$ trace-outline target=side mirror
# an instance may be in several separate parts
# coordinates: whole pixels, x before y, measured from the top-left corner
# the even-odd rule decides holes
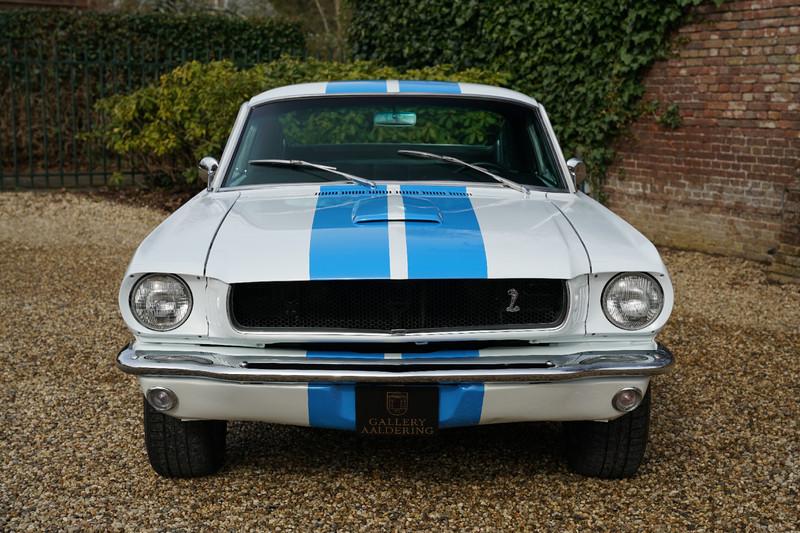
[[[219,166],[218,162],[214,157],[206,156],[198,163],[198,173],[199,179],[207,183],[207,189],[210,190],[212,185],[214,175]]]
[[[586,178],[586,168],[584,162],[579,158],[574,157],[567,160],[567,165],[574,183],[576,190],[582,190],[582,186]]]

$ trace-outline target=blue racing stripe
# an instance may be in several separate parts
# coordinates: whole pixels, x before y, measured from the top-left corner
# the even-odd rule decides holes
[[[309,424],[313,427],[317,427],[334,429],[355,430],[355,384],[309,383],[307,391]]]
[[[364,353],[354,352],[332,351],[308,351],[306,355],[307,358],[322,359],[384,359],[384,353]]]
[[[439,384],[439,408],[440,428],[454,427],[478,425],[480,421],[484,394],[484,386],[481,382],[477,384]]]
[[[475,358],[479,357],[479,350],[444,350],[440,351],[421,353],[402,353],[402,359],[420,359],[449,358]]]
[[[461,93],[460,84],[453,82],[431,81],[421,81],[401,80],[399,83],[399,92],[428,93],[459,94]]]
[[[401,186],[401,192],[410,196],[424,197],[437,207],[442,215],[442,222],[438,224],[409,221],[405,223],[409,279],[476,278],[487,278],[487,262],[482,234],[471,202],[464,187]],[[433,190],[437,194],[425,195]]]
[[[371,222],[367,224],[356,224],[353,220],[353,206],[365,189],[361,187],[343,186],[321,186],[312,226],[310,246],[309,271],[310,279],[390,279],[389,241],[388,222],[384,221]],[[383,209],[388,209],[386,194],[372,196],[371,202],[380,202],[384,204]],[[379,186],[372,191],[386,191],[386,186]]]
[[[326,94],[342,94],[365,93],[387,93],[387,84],[385,80],[377,81],[346,81],[328,82],[326,86]]]

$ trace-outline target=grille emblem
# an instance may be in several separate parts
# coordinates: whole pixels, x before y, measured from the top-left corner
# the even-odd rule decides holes
[[[394,416],[402,416],[406,414],[408,410],[408,393],[404,392],[386,392],[386,406],[387,412]]]
[[[512,288],[507,291],[507,293],[511,298],[509,304],[504,311],[514,313],[520,311],[520,307],[515,304],[519,296],[517,289]]]

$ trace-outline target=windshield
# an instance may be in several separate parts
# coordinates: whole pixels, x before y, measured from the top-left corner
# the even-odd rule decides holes
[[[393,96],[308,98],[268,103],[252,109],[245,125],[222,187],[269,184],[323,182],[338,179],[323,170],[293,165],[258,164],[266,160],[298,160],[336,168],[341,171],[374,181],[447,181],[496,183],[492,178],[478,170],[440,160],[406,157],[401,151],[414,150],[452,157],[483,168],[499,176],[530,187],[560,190],[564,187],[542,125],[535,109],[510,102],[459,97]]]

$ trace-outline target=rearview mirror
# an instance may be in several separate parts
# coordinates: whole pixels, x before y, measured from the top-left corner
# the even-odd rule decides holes
[[[582,185],[586,178],[586,168],[584,162],[579,158],[574,157],[567,160],[567,165],[574,184],[577,191],[578,190],[582,190]]]
[[[376,126],[415,126],[417,117],[416,113],[412,112],[375,112],[373,124]]]
[[[214,175],[219,166],[218,162],[214,157],[206,156],[198,163],[198,173],[199,179],[207,183],[207,189],[211,190]]]

